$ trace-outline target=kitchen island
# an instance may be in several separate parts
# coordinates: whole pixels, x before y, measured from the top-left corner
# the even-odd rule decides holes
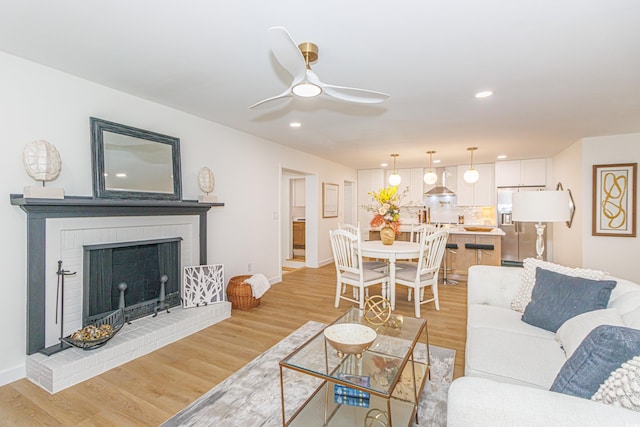
[[[448,248],[445,254],[447,270],[447,277],[452,278],[466,279],[469,267],[476,265],[501,265],[501,238],[505,233],[498,227],[474,225],[451,225],[445,224],[444,227],[449,231]],[[396,236],[396,240],[405,241],[410,241],[411,224],[402,225],[400,229],[401,233]],[[379,230],[369,230],[369,240],[379,240]]]

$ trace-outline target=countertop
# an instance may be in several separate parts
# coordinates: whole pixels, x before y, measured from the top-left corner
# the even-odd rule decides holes
[[[463,225],[453,225],[445,224],[444,227],[448,230],[450,234],[457,234],[480,235],[497,236],[501,236],[505,235],[504,231],[497,227],[491,226],[491,231],[469,231],[465,230]],[[411,224],[400,225],[400,232],[411,232],[412,226]],[[483,227],[485,226],[479,225],[466,225],[469,227]],[[376,229],[372,229],[369,231],[379,231]]]

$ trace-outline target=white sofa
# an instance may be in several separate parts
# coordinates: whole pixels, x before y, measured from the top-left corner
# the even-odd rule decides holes
[[[469,270],[468,283],[468,305],[467,340],[465,358],[465,376],[454,381],[449,389],[448,408],[448,426],[459,426],[640,426],[640,413],[576,397],[549,391],[554,380],[567,358],[554,333],[528,324],[521,320],[522,313],[511,309],[511,302],[516,297],[521,282],[522,268],[484,266],[474,266]],[[608,308],[616,308],[627,326],[640,330],[640,285],[622,279],[612,278],[618,282],[611,294]]]

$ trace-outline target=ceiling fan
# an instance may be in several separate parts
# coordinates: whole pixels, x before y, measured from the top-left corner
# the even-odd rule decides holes
[[[302,97],[313,97],[323,94],[344,101],[367,104],[380,103],[387,99],[389,95],[381,92],[333,85],[323,83],[311,69],[309,64],[318,60],[318,46],[307,41],[297,46],[285,28],[281,27],[273,27],[268,30],[269,43],[277,60],[293,77],[290,87],[280,94],[260,101],[250,106],[252,108],[273,100],[295,96]]]

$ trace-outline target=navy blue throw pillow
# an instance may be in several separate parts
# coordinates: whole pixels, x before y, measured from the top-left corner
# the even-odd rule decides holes
[[[563,366],[554,381],[550,389],[552,391],[574,396],[590,399],[613,371],[619,368],[624,363],[636,356],[640,356],[640,330],[625,327],[602,325],[593,329]]]
[[[523,321],[532,325],[554,332],[567,320],[585,312],[607,308],[611,292],[618,282],[609,280],[599,281],[569,276],[543,269],[539,267],[536,270],[536,279],[532,294],[531,302],[527,305],[522,316]]]

